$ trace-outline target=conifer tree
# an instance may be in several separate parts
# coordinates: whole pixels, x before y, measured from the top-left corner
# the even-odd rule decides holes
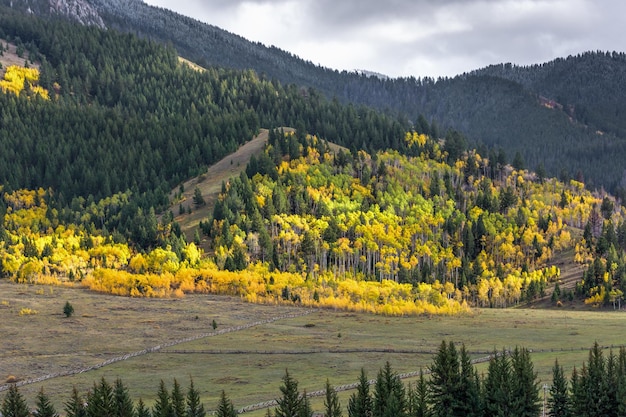
[[[493,356],[489,362],[488,373],[483,385],[484,411],[485,415],[496,417],[507,417],[511,416],[510,410],[512,402],[511,394],[511,375],[510,362],[505,350],[500,353],[494,351]]]
[[[24,398],[20,392],[15,384],[10,385],[0,408],[0,413],[1,411],[3,417],[29,417],[30,413],[28,407]]]
[[[87,396],[87,405],[85,409],[87,417],[96,417],[113,416],[115,410],[114,395],[112,386],[102,377],[99,384],[94,384],[92,391]]]
[[[409,398],[408,417],[431,417],[430,406],[430,398],[428,386],[422,369],[420,369],[420,376],[414,388],[409,387]]]
[[[172,412],[174,417],[186,417],[186,410],[185,399],[180,385],[175,378],[174,380],[172,391],[170,396],[170,400]]]
[[[299,409],[298,408],[297,416],[300,417],[311,417],[313,416],[313,412],[306,390],[304,390],[304,391],[301,398],[302,398],[302,403]]]
[[[553,373],[552,384],[550,388],[550,398],[547,400],[550,417],[570,417],[570,407],[567,382],[564,376],[563,369],[556,359],[553,368]]]
[[[375,417],[381,417],[394,415],[397,416],[402,416],[406,415],[407,404],[405,391],[402,383],[398,377],[393,371],[389,362],[386,362],[384,368],[379,371],[375,385],[375,389],[373,399],[372,415]]]
[[[153,417],[172,417],[173,413],[173,409],[171,404],[170,397],[163,380],[161,380],[155,403],[153,407],[152,413]]]
[[[136,405],[136,409],[135,413],[136,417],[152,417],[152,415],[150,411],[147,407],[144,402],[140,397]]]
[[[371,417],[372,413],[372,401],[369,390],[369,382],[367,379],[364,369],[362,367],[356,393],[351,394],[348,405],[348,417]]]
[[[330,384],[328,378],[326,382],[325,393],[326,391],[324,403],[325,411],[325,417],[342,417],[342,412],[337,393],[334,388]]]
[[[540,391],[538,379],[531,360],[529,351],[524,348],[517,348],[516,346],[511,359],[511,390],[510,397],[512,401],[510,412],[512,416],[527,417],[534,417],[538,416],[541,410],[541,400],[539,394]]]
[[[135,417],[135,410],[134,406],[127,389],[119,378],[115,381],[113,389],[114,393],[113,395],[114,403],[114,416],[119,417]]]
[[[187,392],[186,401],[186,417],[205,417],[206,413],[203,404],[201,403],[199,391],[195,388],[194,384],[193,379],[190,379],[190,385]]]
[[[282,379],[283,383],[280,388],[282,394],[281,398],[277,399],[277,406],[274,413],[276,417],[297,417],[301,411],[303,403],[303,399],[298,392],[298,384],[296,380],[292,378],[287,369]]]
[[[460,374],[458,392],[456,396],[457,401],[452,411],[456,415],[470,417],[477,417],[482,415],[480,386],[477,372],[472,364],[464,344],[460,348]]]
[[[447,343],[443,340],[431,366],[431,377],[429,383],[433,408],[433,416],[440,417],[454,415],[452,411],[457,407],[457,392],[460,385],[459,368],[459,361],[457,351],[453,342]]]
[[[38,393],[36,399],[36,404],[35,413],[37,417],[58,417],[58,413],[57,413],[55,408],[51,402],[49,398],[45,393],[42,387]]]
[[[86,412],[85,408],[84,403],[78,392],[77,388],[74,385],[70,399],[65,404],[64,409],[67,417],[86,417]]]
[[[227,397],[225,392],[226,391],[222,390],[216,413],[216,417],[235,417],[238,415],[231,400]],[[268,412],[269,414],[269,409]]]

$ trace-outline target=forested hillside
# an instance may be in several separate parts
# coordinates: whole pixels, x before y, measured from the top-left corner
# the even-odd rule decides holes
[[[624,172],[621,161],[626,153],[623,119],[625,95],[620,93],[626,64],[622,53],[590,53],[524,68],[507,65],[498,65],[453,78],[436,80],[427,78],[383,79],[322,68],[279,49],[248,41],[236,35],[166,10],[149,6],[138,0],[91,0],[108,26],[149,37],[173,46],[184,56],[203,65],[255,70],[257,74],[278,80],[284,84],[294,83],[305,88],[312,87],[329,97],[337,97],[340,101],[366,105],[400,115],[420,127],[419,115],[423,115],[430,123],[435,121],[438,128],[429,133],[436,137],[451,128],[464,132],[473,147],[502,148],[510,163],[518,152],[528,168],[545,170],[548,174],[565,179],[583,180],[591,189],[603,187],[624,198]],[[27,2],[39,4],[46,0]]]

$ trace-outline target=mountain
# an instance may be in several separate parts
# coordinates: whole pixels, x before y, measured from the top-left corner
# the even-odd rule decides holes
[[[108,27],[143,35],[174,46],[180,54],[204,66],[218,66],[240,69],[254,69],[258,74],[285,84],[294,83],[300,86],[313,87],[327,96],[388,111],[417,123],[421,114],[430,122],[436,121],[441,133],[450,128],[462,131],[474,146],[484,145],[484,153],[501,147],[511,160],[518,151],[529,168],[544,168],[547,173],[567,178],[583,179],[591,187],[604,187],[623,194],[626,184],[621,160],[626,153],[626,129],[623,116],[626,105],[626,96],[622,92],[626,64],[623,54],[598,52],[585,54],[527,67],[497,65],[452,78],[435,79],[370,77],[368,72],[341,72],[315,65],[279,48],[264,46],[218,28],[161,8],[149,6],[138,0],[87,0],[96,7]]]

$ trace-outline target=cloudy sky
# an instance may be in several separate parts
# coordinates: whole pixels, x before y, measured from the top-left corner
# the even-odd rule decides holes
[[[522,65],[545,62],[556,58],[591,50],[626,52],[626,1],[620,0],[144,0],[149,4],[160,6],[222,28],[251,40],[279,47],[314,63],[340,70],[366,69],[391,76],[451,76],[491,64],[509,62]]]

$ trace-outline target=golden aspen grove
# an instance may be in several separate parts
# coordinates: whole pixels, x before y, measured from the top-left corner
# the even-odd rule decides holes
[[[200,225],[211,243],[211,251],[203,254],[195,243],[180,242],[143,250],[96,226],[104,217],[118,215],[129,199],[124,193],[82,207],[76,213],[60,212],[47,204],[54,196],[53,190],[21,190],[3,193],[5,212],[2,223],[0,259],[3,274],[18,282],[84,286],[96,291],[131,297],[181,297],[188,293],[234,294],[250,302],[285,303],[395,315],[468,313],[472,306],[509,307],[537,297],[560,276],[560,270],[550,263],[554,253],[576,247],[577,262],[595,262],[581,232],[603,202],[575,181],[565,184],[507,166],[495,167],[491,179],[489,161],[471,150],[452,163],[446,163],[447,155],[433,139],[410,132],[404,140],[420,151],[413,158],[391,151],[370,155],[360,150],[354,157],[346,150],[333,151],[319,138],[273,131],[264,153],[250,162],[247,172],[223,185],[211,217]],[[162,242],[173,232],[167,216],[160,224],[153,219],[154,232]],[[603,303],[597,296],[608,292],[600,285],[594,285],[589,302]],[[621,221],[623,213],[614,207],[610,215],[615,223]],[[603,282],[613,281],[610,269],[602,275]],[[291,148],[291,156],[279,150]]]

